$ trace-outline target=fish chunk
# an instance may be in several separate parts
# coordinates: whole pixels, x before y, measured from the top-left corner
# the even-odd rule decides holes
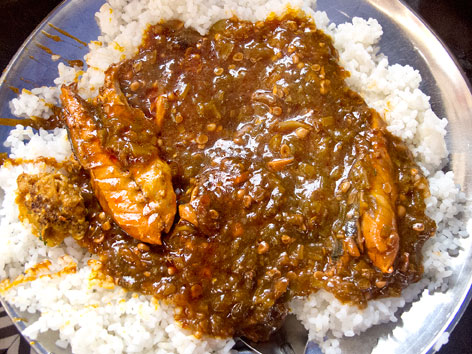
[[[367,203],[367,207],[363,212],[361,216],[361,228],[364,237],[368,255],[372,262],[377,267],[384,273],[389,273],[393,272],[393,264],[396,258],[399,248],[399,236],[397,226],[395,208],[398,191],[394,182],[393,165],[387,150],[383,129],[384,124],[381,117],[375,112],[373,112],[373,148],[374,152],[370,162],[374,170],[374,172],[370,178],[370,187],[365,198]]]
[[[104,149],[98,133],[98,122],[84,100],[79,97],[74,86],[62,87],[61,98],[63,104],[65,119],[76,155],[81,165],[90,172],[92,187],[104,211],[111,215],[118,225],[131,236],[141,241],[156,244],[161,244],[161,233],[170,231],[176,211],[176,197],[172,185],[170,167],[158,157],[152,159],[142,164],[137,164],[128,169],[123,168],[121,163]]]

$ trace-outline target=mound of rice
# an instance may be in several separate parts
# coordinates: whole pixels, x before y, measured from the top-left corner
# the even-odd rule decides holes
[[[430,182],[431,196],[427,201],[428,212],[438,225],[437,235],[426,243],[424,250],[424,279],[406,289],[402,297],[371,301],[365,310],[343,305],[329,293],[321,290],[305,299],[293,301],[290,307],[309,332],[309,337],[317,342],[325,353],[338,353],[344,339],[359,334],[374,325],[396,320],[395,311],[415,299],[423,292],[447,289],[453,253],[458,253],[462,237],[468,236],[464,226],[457,218],[464,208],[465,198],[453,181],[453,172],[441,172],[448,154],[444,138],[447,120],[438,118],[431,109],[428,97],[418,89],[421,79],[419,72],[408,66],[389,65],[388,58],[378,53],[377,45],[383,30],[375,19],[354,18],[352,22],[337,26],[329,23],[326,13],[313,11],[314,2],[307,0],[171,0],[108,0],[95,16],[103,34],[96,41],[89,44],[90,51],[85,58],[89,68],[84,74],[78,69],[59,64],[55,87],[44,87],[23,93],[10,103],[12,114],[21,117],[37,116],[47,118],[51,115],[50,104],[58,104],[59,86],[78,79],[80,94],[85,98],[94,96],[104,80],[104,72],[108,66],[134,54],[146,27],[162,19],[179,18],[203,34],[217,20],[235,15],[242,19],[253,21],[262,20],[271,12],[282,13],[287,7],[300,8],[315,19],[316,25],[331,35],[340,55],[341,64],[351,73],[347,83],[362,95],[367,102],[384,116],[392,133],[402,138],[409,146]],[[44,276],[9,289],[1,295],[21,311],[42,313],[38,320],[29,324],[24,333],[33,340],[44,331],[58,331],[60,339],[56,344],[63,348],[70,346],[73,353],[138,353],[188,353],[229,352],[235,342],[231,339],[197,339],[174,323],[172,309],[145,296],[128,293],[110,283],[99,282],[89,255],[68,238],[61,247],[49,248],[31,234],[30,227],[20,222],[15,201],[17,176],[22,172],[35,173],[48,169],[44,164],[25,163],[19,166],[6,165],[0,168],[0,186],[5,194],[0,209],[0,277],[13,279],[40,262],[50,260],[51,266]],[[11,150],[11,158],[53,157],[61,161],[72,155],[65,129],[35,133],[32,129],[19,126],[13,130],[5,143]],[[66,266],[77,270],[64,275],[54,275]]]

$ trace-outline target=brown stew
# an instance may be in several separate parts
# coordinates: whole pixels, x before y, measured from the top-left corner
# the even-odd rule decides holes
[[[81,190],[83,202],[76,200],[77,193],[69,193],[73,201],[71,208],[84,211],[87,229],[78,242],[100,257],[103,271],[122,287],[167,300],[175,306],[175,319],[196,334],[223,337],[243,335],[255,340],[264,340],[281,325],[287,313],[289,300],[323,289],[332,293],[341,301],[363,307],[370,299],[399,295],[408,284],[418,281],[422,275],[421,248],[425,240],[434,234],[435,224],[425,213],[425,198],[428,194],[428,184],[405,144],[387,132],[379,115],[369,107],[359,95],[348,88],[344,80],[349,74],[341,68],[331,39],[302,14],[290,13],[281,18],[270,18],[264,22],[250,23],[233,18],[215,23],[207,35],[202,35],[178,21],[168,21],[150,27],[136,56],[113,67],[107,73],[107,79],[114,81],[132,108],[145,113],[132,122],[107,114],[101,94],[91,103],[81,102],[97,124],[97,136],[104,150],[127,171],[158,156],[169,165],[178,208],[171,231],[161,235],[162,245],[147,244],[131,237],[114,222],[113,215],[103,212],[86,177],[69,183],[74,191]],[[23,178],[22,193],[39,193],[34,179]],[[68,180],[55,177],[62,194]],[[72,220],[83,229],[82,219],[77,216]]]

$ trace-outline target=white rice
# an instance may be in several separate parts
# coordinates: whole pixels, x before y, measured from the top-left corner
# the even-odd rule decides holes
[[[417,298],[424,289],[431,291],[447,289],[452,255],[458,253],[462,237],[468,237],[464,226],[457,217],[464,210],[465,198],[454,183],[453,173],[439,171],[447,160],[445,139],[447,120],[438,118],[431,109],[428,97],[419,90],[421,79],[420,73],[409,66],[389,65],[388,58],[378,53],[377,44],[382,34],[382,28],[376,20],[355,18],[351,22],[337,26],[330,24],[325,13],[311,11],[314,1],[306,0],[205,0],[109,0],[95,16],[103,34],[96,41],[89,44],[90,51],[85,58],[89,68],[78,81],[82,97],[93,97],[103,83],[104,71],[108,66],[135,54],[145,27],[162,19],[178,18],[203,33],[217,20],[235,15],[249,21],[263,20],[270,12],[282,13],[288,3],[294,8],[301,8],[314,17],[317,25],[331,35],[340,54],[341,65],[350,71],[349,85],[363,96],[367,103],[381,113],[389,125],[388,129],[407,143],[430,182],[431,196],[427,201],[428,213],[438,224],[438,234],[423,247],[425,272],[423,280],[405,290],[402,297],[371,301],[365,310],[343,305],[329,293],[320,291],[302,300],[293,301],[291,305],[293,311],[309,331],[310,338],[318,342],[325,353],[339,353],[344,338],[359,334],[374,325],[397,320],[395,311]],[[57,343],[61,348],[70,345],[73,353],[168,353],[172,352],[187,353],[228,352],[233,344],[233,340],[197,339],[174,323],[172,311],[168,306],[153,302],[149,297],[132,294],[111,285],[107,289],[96,284],[93,271],[87,262],[91,257],[68,238],[61,247],[47,248],[31,233],[30,227],[19,222],[15,197],[17,176],[22,172],[35,173],[48,168],[43,164],[24,164],[20,166],[5,166],[0,169],[0,183],[4,196],[0,209],[0,278],[14,278],[39,262],[49,259],[52,263],[49,273],[55,273],[71,262],[77,263],[77,272],[61,276],[42,277],[13,288],[2,295],[22,311],[42,313],[38,320],[28,325],[25,334],[33,340],[38,334],[50,330],[58,332],[60,339]],[[4,145],[11,147],[11,156],[16,158],[46,156],[64,160],[72,154],[65,129],[57,129],[53,132],[42,131],[35,135],[31,129],[19,127],[12,131]],[[59,85],[76,80],[82,71],[59,64],[56,87],[44,87],[24,92],[10,103],[12,113],[18,116],[48,118],[51,112],[50,104],[58,104]]]

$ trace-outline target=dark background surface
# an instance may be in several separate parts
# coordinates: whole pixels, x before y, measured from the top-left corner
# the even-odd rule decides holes
[[[405,2],[419,14],[424,19],[454,54],[468,78],[472,82],[472,0],[406,0]],[[4,69],[18,48],[39,23],[61,1],[57,0],[0,0],[0,69]],[[472,353],[472,303],[449,338],[449,343],[440,350],[439,354]]]

